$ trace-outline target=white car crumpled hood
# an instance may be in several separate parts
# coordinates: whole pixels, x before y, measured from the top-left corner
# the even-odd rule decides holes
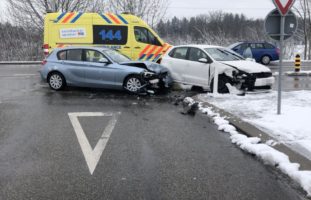
[[[262,65],[255,62],[249,61],[240,60],[238,61],[223,61],[220,63],[225,64],[238,68],[236,69],[242,70],[248,73],[254,73],[267,72],[271,72],[271,70],[267,67]]]

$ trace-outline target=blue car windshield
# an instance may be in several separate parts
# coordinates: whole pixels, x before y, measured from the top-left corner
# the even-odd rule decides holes
[[[227,49],[217,48],[206,48],[204,49],[214,60],[219,61],[230,61],[245,60],[242,57],[231,51]]]
[[[118,63],[126,62],[131,61],[131,59],[120,53],[114,50],[104,50],[104,53],[111,59],[115,62]]]

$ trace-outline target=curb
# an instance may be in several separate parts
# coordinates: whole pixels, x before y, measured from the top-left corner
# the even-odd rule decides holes
[[[286,72],[285,74],[288,76],[293,76],[291,77],[300,76],[311,76],[311,71],[306,71],[304,72]]]
[[[203,102],[201,100],[197,95],[192,98],[196,101],[202,102],[203,107],[204,106],[211,107],[215,112],[219,113],[221,117],[226,117],[226,121],[227,119],[232,125],[236,127],[239,132],[249,137],[257,137],[261,139],[262,143],[264,143],[269,140],[275,140],[265,132],[252,125],[251,124],[244,121],[238,117],[234,115],[207,102]],[[274,146],[273,147],[273,148],[287,155],[289,158],[291,162],[298,163],[300,164],[300,170],[311,170],[311,161],[305,157],[294,151],[285,145],[283,144],[278,144]]]
[[[41,61],[0,61],[0,65],[35,65],[40,64],[43,62]]]

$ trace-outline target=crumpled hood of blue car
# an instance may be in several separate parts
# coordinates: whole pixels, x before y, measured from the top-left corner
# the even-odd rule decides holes
[[[168,69],[161,65],[153,62],[147,61],[132,61],[128,62],[123,62],[119,64],[124,65],[136,67],[143,68],[152,72],[156,73],[160,73],[167,72],[168,70]]]

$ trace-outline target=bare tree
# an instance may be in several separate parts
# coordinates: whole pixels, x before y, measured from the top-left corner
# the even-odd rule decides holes
[[[109,0],[109,11],[116,13],[128,12],[144,19],[149,25],[153,27],[166,15],[169,4],[169,0]]]
[[[299,0],[298,3],[298,5],[295,9],[299,16],[303,21],[303,26],[302,24],[303,31],[305,48],[304,49],[304,58],[310,60],[311,58],[311,0]]]
[[[44,14],[49,11],[54,12],[72,12],[77,11],[81,12],[92,11],[96,11],[103,10],[106,0],[7,0],[11,17],[14,23],[24,27],[28,27],[35,28],[42,31],[43,27],[44,19]]]

